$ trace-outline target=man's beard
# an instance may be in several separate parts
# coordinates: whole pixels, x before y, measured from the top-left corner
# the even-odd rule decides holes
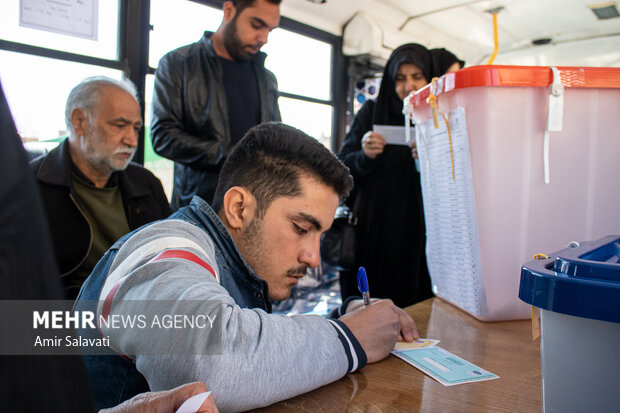
[[[262,235],[262,231],[263,223],[262,219],[255,214],[252,221],[246,229],[240,236],[239,245],[238,245],[243,252],[244,258],[248,261],[252,261],[250,265],[254,264],[253,270],[259,269],[254,267],[263,267],[266,257],[264,256],[265,246]],[[308,264],[300,264],[299,266],[289,268],[286,272],[287,275],[294,276],[305,275],[308,268]]]
[[[244,51],[243,46],[237,32],[237,17],[236,15],[224,29],[223,34],[223,39],[224,45],[226,49],[232,58],[237,61],[249,61],[253,56],[253,54]],[[261,45],[255,45],[259,47],[263,45]]]
[[[87,160],[90,164],[101,172],[110,174],[117,171],[125,170],[135,155],[136,149],[132,147],[122,144],[111,153],[106,153],[106,149],[103,143],[103,139],[97,130],[91,129],[88,135],[83,142],[81,148]],[[118,153],[125,153],[130,155],[129,159],[125,160],[121,160],[115,159],[114,155]]]
[[[256,266],[255,260],[262,264],[263,252],[262,245],[263,247],[262,234],[262,219],[255,214],[249,225],[241,235],[240,233],[240,239],[239,246],[243,251],[244,258],[248,261],[248,257]]]

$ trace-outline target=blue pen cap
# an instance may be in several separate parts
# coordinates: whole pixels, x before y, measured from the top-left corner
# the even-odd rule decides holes
[[[359,290],[363,293],[368,293],[369,289],[366,271],[364,267],[360,267],[357,274],[357,282]]]

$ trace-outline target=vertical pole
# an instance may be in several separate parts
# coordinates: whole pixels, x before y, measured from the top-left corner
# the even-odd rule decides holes
[[[150,0],[121,0],[121,24],[119,36],[120,41],[119,48],[119,57],[122,64],[125,76],[135,84],[137,89],[141,106],[141,112],[143,120],[145,113],[145,79],[148,68],[149,36],[150,32]],[[144,163],[144,143],[145,136],[143,127],[140,133],[137,150],[134,161],[140,164]]]

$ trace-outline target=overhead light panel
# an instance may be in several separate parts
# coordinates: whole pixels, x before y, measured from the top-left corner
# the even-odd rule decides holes
[[[617,6],[616,2],[611,1],[613,2],[609,2],[589,5],[588,6],[594,13],[599,20],[603,20],[618,17],[620,16]]]

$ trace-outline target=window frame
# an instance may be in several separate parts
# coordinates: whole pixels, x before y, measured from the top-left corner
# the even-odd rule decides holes
[[[341,52],[342,38],[327,32],[289,18],[282,16],[280,19],[280,28],[317,40],[330,44],[332,47],[330,85],[330,92],[331,99],[324,100],[302,95],[279,91],[279,95],[287,98],[301,100],[306,102],[324,104],[332,107],[331,149],[335,152],[338,150],[341,142],[344,137],[345,127],[345,119],[347,99],[347,88],[343,86],[348,84],[345,67],[345,59]],[[203,5],[221,9],[223,1],[213,0],[189,0]],[[147,71],[148,74],[154,75],[157,70],[149,65]],[[148,49],[147,51],[147,64],[148,62]]]
[[[145,91],[146,75],[155,73],[156,69],[150,66],[148,60],[149,55],[150,17],[150,0],[120,0],[119,8],[118,47],[117,59],[105,59],[69,52],[0,39],[0,50],[20,53],[120,70],[136,85],[141,106],[141,115],[145,117]],[[345,59],[341,52],[342,38],[311,26],[282,16],[279,27],[307,37],[328,43],[332,46],[330,86],[331,92],[329,101],[280,91],[280,96],[312,103],[319,103],[333,107],[332,116],[331,149],[337,152],[345,130],[348,80],[345,68]],[[144,164],[144,147],[145,131],[141,128],[134,162]],[[223,0],[187,0],[215,8],[221,8]]]
[[[329,100],[323,100],[305,96],[283,92],[280,92],[280,96],[315,103],[320,103],[332,106],[333,110],[332,115],[331,148],[335,153],[339,148],[340,144],[340,137],[344,137],[344,109],[346,106],[346,89],[342,86],[347,84],[345,70],[344,57],[341,52],[342,38],[308,25],[285,17],[281,17],[280,27],[295,33],[330,44],[332,47],[330,85],[331,92]]]

